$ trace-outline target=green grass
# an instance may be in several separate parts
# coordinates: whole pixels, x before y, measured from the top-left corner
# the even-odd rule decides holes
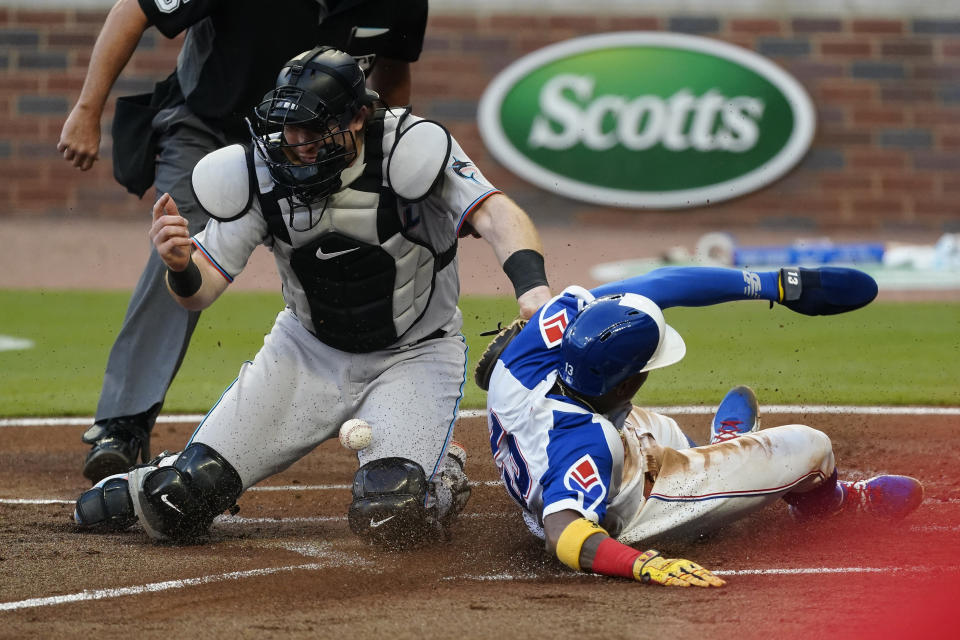
[[[653,373],[638,399],[643,405],[716,404],[729,387],[743,382],[754,387],[763,404],[881,404],[960,405],[960,303],[877,303],[849,315],[813,318],[798,315],[778,306],[770,311],[765,303],[747,302],[699,309],[669,309],[665,317],[683,335],[688,347],[687,357],[676,365]],[[0,335],[29,338],[37,344],[30,350],[0,351],[0,416],[93,415],[108,352],[122,320],[128,298],[127,292],[0,291]],[[255,355],[282,304],[278,294],[230,292],[203,314],[183,366],[167,397],[165,412],[206,412],[236,375],[241,363]],[[505,298],[468,297],[462,301],[471,371],[462,407],[482,407],[485,395],[472,383],[472,368],[489,339],[477,334],[511,320],[516,311],[515,302]]]

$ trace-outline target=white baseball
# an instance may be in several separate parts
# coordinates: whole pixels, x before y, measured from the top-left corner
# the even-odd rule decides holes
[[[361,419],[356,418],[346,421],[341,427],[339,433],[339,440],[342,446],[351,450],[358,451],[369,447],[372,442],[372,428],[367,422]]]

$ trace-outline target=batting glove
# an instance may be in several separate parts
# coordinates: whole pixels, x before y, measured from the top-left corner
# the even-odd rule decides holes
[[[718,587],[722,586],[726,583],[698,564],[684,559],[665,559],[656,550],[648,550],[639,556],[635,562],[633,571],[635,579],[647,584],[651,582],[668,586],[686,587],[690,586],[707,587],[713,586]]]

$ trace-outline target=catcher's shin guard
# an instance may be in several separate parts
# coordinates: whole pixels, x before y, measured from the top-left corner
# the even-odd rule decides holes
[[[74,519],[77,525],[84,529],[96,531],[120,531],[129,527],[137,521],[130,495],[126,473],[106,478],[80,496],[75,505]]]
[[[186,448],[170,466],[137,468],[130,472],[130,482],[137,488],[133,496],[134,509],[146,531],[154,538],[182,542],[193,542],[204,535],[215,517],[231,507],[242,492],[242,481],[235,469],[213,449],[203,443],[193,443]]]
[[[392,548],[408,548],[421,544],[435,527],[425,506],[428,486],[425,475],[420,465],[408,459],[392,457],[372,461],[360,467],[355,476],[352,492],[353,500],[348,510],[348,519],[351,530],[360,537],[377,544]]]

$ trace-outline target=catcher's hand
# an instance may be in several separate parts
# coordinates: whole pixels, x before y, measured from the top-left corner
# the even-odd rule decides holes
[[[183,271],[190,264],[192,249],[192,239],[188,227],[187,220],[180,215],[176,204],[168,193],[164,193],[155,203],[153,209],[153,223],[149,231],[149,236],[163,262],[174,271]]]
[[[640,555],[635,562],[633,573],[636,579],[644,583],[654,582],[663,585],[685,587],[691,586],[708,587],[712,586],[719,587],[726,583],[698,564],[684,559],[665,559],[656,550],[649,550]]]

